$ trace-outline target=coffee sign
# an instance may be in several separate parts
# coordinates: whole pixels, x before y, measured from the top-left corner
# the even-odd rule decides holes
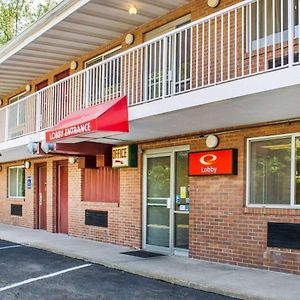
[[[133,167],[137,167],[137,145],[128,145],[124,146],[112,147],[112,167],[114,168]]]
[[[217,175],[237,175],[237,149],[227,149],[225,150],[218,150],[208,151],[189,153],[189,176],[194,176]]]

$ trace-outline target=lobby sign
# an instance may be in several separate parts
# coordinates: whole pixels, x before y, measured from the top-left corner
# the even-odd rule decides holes
[[[53,142],[60,139],[75,136],[81,134],[93,132],[96,129],[95,122],[90,121],[84,123],[73,126],[72,126],[66,128],[53,131],[50,131],[46,133],[46,141],[49,142]]]
[[[189,176],[196,176],[219,175],[237,175],[237,149],[228,149],[224,150],[220,150],[204,151],[199,152],[189,153]]]
[[[125,146],[121,146],[113,147],[112,150],[112,167],[115,168],[133,167],[137,167],[137,145],[127,145]]]

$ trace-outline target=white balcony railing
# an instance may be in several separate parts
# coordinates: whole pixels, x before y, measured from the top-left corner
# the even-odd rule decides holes
[[[179,28],[171,32],[124,52],[60,81],[0,110],[0,142],[47,129],[52,127],[72,112],[116,98],[122,95],[127,95],[129,107],[214,85],[264,72],[293,66],[299,63],[300,39],[298,27],[300,16],[300,0],[247,0]]]

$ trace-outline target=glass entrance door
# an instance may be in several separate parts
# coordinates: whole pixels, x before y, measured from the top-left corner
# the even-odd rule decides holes
[[[147,196],[146,203],[147,209],[146,216],[147,220],[146,229],[146,244],[156,247],[170,248],[170,208],[171,190],[170,186],[171,182],[171,156],[163,156],[161,157],[147,158]]]
[[[144,247],[149,250],[157,251],[167,253],[187,253],[189,241],[188,237],[189,233],[189,198],[188,175],[188,151],[174,151],[167,153],[146,155],[145,160],[145,169],[144,178],[145,182],[144,223]]]

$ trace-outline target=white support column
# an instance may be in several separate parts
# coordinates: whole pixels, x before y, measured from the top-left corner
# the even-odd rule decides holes
[[[9,125],[8,127],[9,121],[9,108],[6,108],[5,113],[5,141],[8,141],[8,129]]]
[[[168,55],[167,50],[168,52],[167,43],[167,37],[165,36],[163,40],[163,53],[162,57],[163,61],[162,66],[162,99],[164,99],[166,95],[166,86],[168,81],[167,62]]]
[[[289,67],[292,67],[294,62],[294,7],[293,2],[294,4],[294,0],[288,0],[288,61]]]
[[[36,125],[35,132],[39,132],[41,128],[41,94],[39,93],[37,93],[36,98],[36,113],[35,111],[36,117]]]

